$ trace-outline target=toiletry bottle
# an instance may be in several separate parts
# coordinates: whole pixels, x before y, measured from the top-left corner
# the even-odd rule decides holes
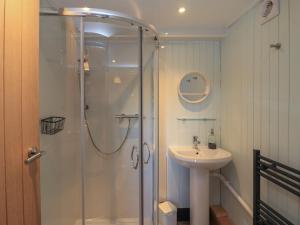
[[[211,129],[211,131],[208,137],[208,148],[211,149],[216,149],[217,145],[216,147],[216,138],[214,133],[214,129]]]

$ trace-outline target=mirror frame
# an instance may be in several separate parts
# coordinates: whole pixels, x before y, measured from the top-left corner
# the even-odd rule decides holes
[[[203,102],[209,95],[211,90],[211,85],[209,80],[206,76],[199,72],[190,72],[186,74],[180,79],[178,86],[178,94],[182,100],[183,100],[188,103],[195,104]],[[190,100],[185,97],[184,96],[181,92],[180,87],[182,80],[188,76],[190,75],[197,75],[201,77],[205,82],[205,92],[204,90],[203,95],[200,99],[193,101]]]

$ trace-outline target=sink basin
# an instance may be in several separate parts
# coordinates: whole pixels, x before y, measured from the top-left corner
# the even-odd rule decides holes
[[[168,156],[180,165],[186,167],[190,169],[190,217],[191,225],[209,225],[209,171],[219,169],[223,167],[227,164],[232,160],[232,154],[225,150],[220,148],[213,150],[210,149],[206,146],[199,146],[197,150],[190,146],[170,146],[168,150]]]
[[[205,146],[200,146],[198,147],[199,151],[195,149],[190,146],[170,146],[168,152],[169,156],[179,164],[186,167],[191,168],[196,167],[205,169],[210,170],[215,170],[223,167],[230,162],[232,158],[232,154],[231,153],[220,148],[213,150],[207,148],[209,147]]]

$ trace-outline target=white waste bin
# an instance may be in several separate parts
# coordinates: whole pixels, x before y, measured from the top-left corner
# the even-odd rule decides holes
[[[176,206],[174,206],[171,202],[167,201],[166,202],[160,203],[159,206],[159,217],[160,225],[176,225],[177,223],[177,210]]]

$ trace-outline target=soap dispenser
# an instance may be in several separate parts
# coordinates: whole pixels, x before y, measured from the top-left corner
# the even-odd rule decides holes
[[[208,148],[211,149],[216,149],[217,145],[216,147],[216,139],[214,131],[214,129],[212,128],[208,137]]]

